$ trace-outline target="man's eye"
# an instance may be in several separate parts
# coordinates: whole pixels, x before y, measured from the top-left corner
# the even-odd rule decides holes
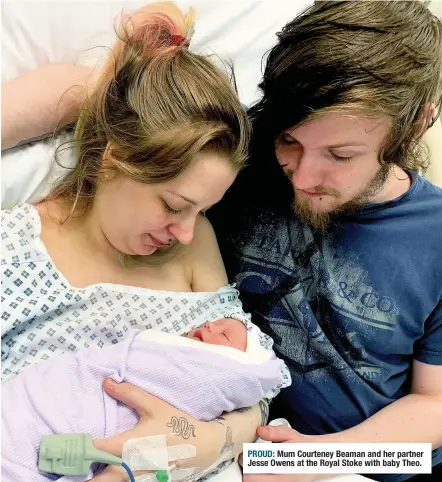
[[[284,133],[279,136],[279,143],[285,145],[292,145],[296,143],[297,141],[290,136]]]
[[[332,157],[338,162],[345,162],[343,163],[350,162],[352,158],[353,157],[344,157],[338,156],[333,153],[331,153]]]

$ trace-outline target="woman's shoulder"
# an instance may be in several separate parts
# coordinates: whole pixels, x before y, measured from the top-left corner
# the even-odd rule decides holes
[[[38,254],[35,244],[40,239],[41,227],[39,215],[35,207],[30,204],[23,203],[9,209],[2,209],[2,233],[1,237],[2,255],[2,264],[28,262],[32,261]]]
[[[21,203],[10,209],[2,209],[1,220],[2,218],[2,246],[4,247],[7,242],[11,242],[14,240],[29,239],[33,239],[40,234],[39,214],[33,205],[25,203]]]
[[[228,283],[227,276],[214,230],[209,220],[203,216],[199,216],[196,223],[194,238],[185,257],[185,261],[191,281],[192,291],[215,291]]]
[[[215,232],[211,223],[208,218],[203,215],[199,215],[197,219],[195,226],[195,232],[193,241],[192,246],[196,248],[207,247],[207,245],[217,245],[217,241]]]
[[[9,224],[2,227],[12,229],[18,225],[20,226],[29,222],[33,223],[32,222],[36,215],[38,216],[36,209],[33,205],[26,203],[21,203],[11,208],[4,208],[1,210],[2,216],[2,220]]]

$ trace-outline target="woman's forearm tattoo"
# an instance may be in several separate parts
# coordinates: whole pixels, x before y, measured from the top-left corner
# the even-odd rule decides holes
[[[179,417],[173,416],[170,421],[166,425],[167,427],[171,427],[173,431],[174,435],[180,436],[185,439],[188,439],[190,436],[195,437],[195,428],[193,424],[189,424],[188,420],[184,417]]]
[[[261,423],[262,425],[266,425],[268,421],[269,415],[269,404],[267,400],[266,399],[262,399],[259,403],[259,406],[261,414]]]
[[[226,425],[226,437],[225,442],[222,448],[221,447],[220,455],[222,455],[226,453],[233,453],[234,446],[233,439],[232,431],[230,427]]]

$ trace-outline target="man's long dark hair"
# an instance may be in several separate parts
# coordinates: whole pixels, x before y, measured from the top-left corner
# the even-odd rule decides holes
[[[251,150],[251,162],[258,162],[262,155],[270,156],[276,138],[283,131],[315,117],[318,113],[333,112],[349,115],[386,116],[391,120],[391,133],[381,155],[381,161],[395,164],[404,169],[425,171],[428,165],[428,157],[422,151],[419,141],[423,133],[421,122],[427,104],[434,103],[439,110],[442,102],[442,22],[420,1],[391,1],[373,2],[351,1],[319,1],[301,13],[278,33],[278,42],[269,52],[262,81],[259,86],[263,94],[261,100],[249,110],[254,132]]]

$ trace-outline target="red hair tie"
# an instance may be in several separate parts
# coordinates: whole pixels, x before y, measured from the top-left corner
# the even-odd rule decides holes
[[[172,45],[178,46],[183,45],[187,47],[188,47],[190,43],[189,40],[184,37],[180,35],[171,35],[171,41]]]

